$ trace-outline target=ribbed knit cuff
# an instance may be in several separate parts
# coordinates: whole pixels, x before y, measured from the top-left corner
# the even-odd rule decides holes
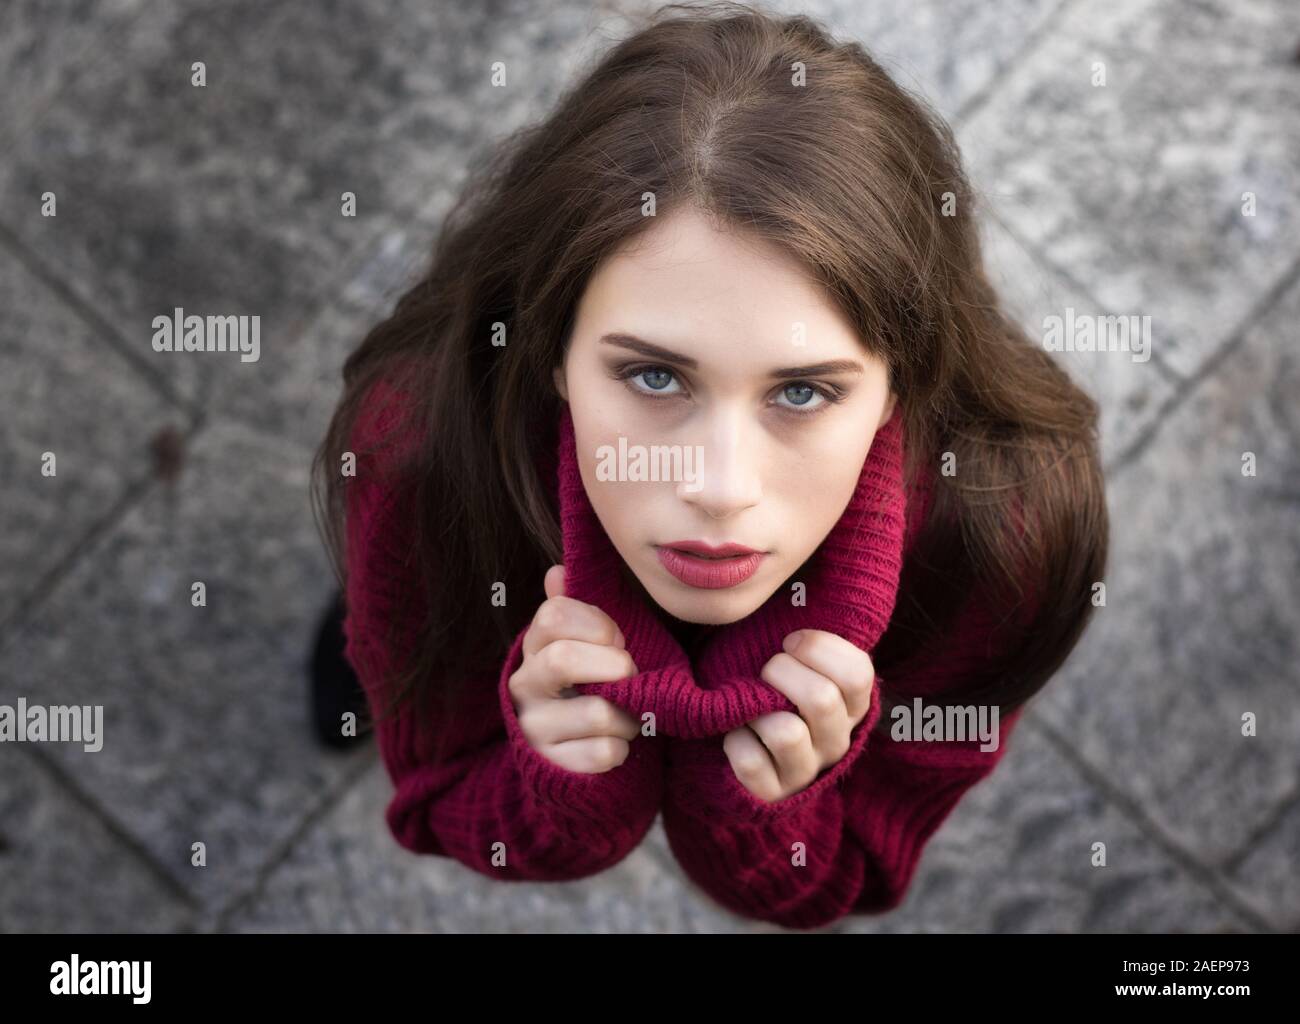
[[[871,854],[867,862],[871,870],[854,908],[866,912],[881,912],[897,908],[908,890],[926,844],[959,803],[967,791],[990,773],[987,767],[983,770],[922,768],[908,762],[894,762],[889,757],[870,763],[869,789],[846,800],[845,821],[856,842]]]
[[[803,813],[816,812],[826,799],[841,799],[842,782],[867,750],[872,729],[880,717],[879,678],[872,688],[871,700],[866,716],[852,729],[850,747],[839,761],[824,770],[807,787],[781,800],[768,802],[750,792],[737,778],[724,749],[721,736],[698,740],[671,740],[668,752],[668,788],[679,807],[688,814],[712,825],[738,825],[761,826],[790,824]]]
[[[516,636],[502,668],[498,688],[502,714],[514,761],[526,789],[539,807],[552,814],[557,823],[574,819],[588,825],[617,825],[624,828],[629,818],[657,813],[662,794],[662,739],[640,736],[631,741],[627,760],[609,771],[596,773],[574,772],[552,762],[534,748],[523,733],[509,688],[509,679],[522,663],[525,628]]]

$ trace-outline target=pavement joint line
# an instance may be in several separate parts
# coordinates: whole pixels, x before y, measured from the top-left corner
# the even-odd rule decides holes
[[[1022,232],[1005,218],[989,209],[989,215],[1026,253],[1041,264],[1052,275],[1058,278],[1092,307],[1100,311],[1100,316],[1119,316],[1107,304],[1100,302],[1090,288],[1070,271],[1055,261],[1048,252],[1024,236]],[[1153,348],[1150,353],[1150,360],[1170,384],[1179,384],[1188,378],[1172,367],[1157,349]]]
[[[300,818],[291,832],[274,847],[253,873],[253,879],[246,887],[217,907],[201,929],[205,932],[227,932],[233,916],[242,910],[253,905],[264,895],[265,887],[279,867],[289,860],[303,838],[321,821],[337,808],[351,791],[360,785],[365,776],[381,763],[368,743],[364,748],[371,756],[358,757],[356,766],[346,765],[338,780],[330,786],[320,800]]]
[[[1029,240],[1008,221],[990,208],[987,215],[1022,248],[1030,257],[1039,261],[1050,274],[1056,277],[1079,295],[1081,299],[1100,311],[1102,315],[1118,315],[1111,313],[1109,307],[1097,300],[1089,288],[1069,271],[1059,265],[1034,243]],[[1165,380],[1176,389],[1189,379],[1171,367],[1154,349],[1151,353],[1151,361]],[[1108,479],[1122,468],[1124,458],[1128,448],[1109,457],[1103,465],[1104,474]],[[1163,406],[1157,413],[1153,422],[1157,422],[1171,411]]]
[[[50,594],[66,576],[72,572],[84,557],[88,556],[103,537],[113,530],[130,511],[146,499],[157,481],[157,475],[151,470],[132,479],[105,515],[93,521],[71,548],[45,572],[8,617],[0,621],[0,655],[4,652],[11,636],[38,611]],[[192,420],[181,442],[188,448],[206,426],[206,419],[201,413],[198,418]]]
[[[184,905],[190,913],[198,912],[201,905],[197,898],[171,874],[161,862],[93,796],[83,790],[72,773],[68,771],[50,755],[30,744],[23,744],[31,749],[24,752],[38,762],[61,792],[86,809],[99,824],[136,859],[167,894]]]
[[[1240,347],[1253,329],[1266,317],[1300,279],[1300,256],[1298,256],[1251,307],[1219,347],[1201,362],[1193,372],[1175,384],[1175,390],[1165,401],[1157,415],[1113,461],[1112,473],[1118,474],[1137,461],[1159,434],[1165,420],[1169,418],[1205,380],[1213,376],[1230,355]]]
[[[1140,801],[1114,784],[1085,757],[1072,744],[1044,715],[1028,716],[1028,723],[1045,738],[1058,753],[1072,765],[1085,782],[1089,784],[1131,824],[1188,875],[1211,893],[1222,905],[1259,931],[1273,933],[1277,927],[1223,876],[1214,868],[1204,863],[1152,818]]]
[[[93,521],[76,542],[47,570],[37,580],[32,589],[25,593],[12,612],[0,624],[0,654],[4,651],[13,635],[40,609],[53,591],[73,570],[104,536],[110,532],[130,510],[148,495],[157,478],[150,472],[140,475],[131,481],[104,515]]]
[[[1256,845],[1279,826],[1289,812],[1300,804],[1300,784],[1292,792],[1280,800],[1268,817],[1255,828],[1239,848],[1223,859],[1217,869],[1226,874],[1236,870],[1253,851]]]
[[[1079,293],[1077,297],[1099,311],[1099,315],[1118,316],[1107,304],[1100,302],[1090,288],[1072,272],[1055,261],[1049,253],[1027,238],[1012,222],[990,210],[989,214],[1005,232],[1031,256],[1041,264],[1049,273],[1058,278],[1073,291]],[[1151,354],[1154,361],[1156,354],[1153,350]]]
[[[45,260],[8,226],[0,222],[0,244],[35,277],[61,299],[71,313],[83,321],[93,332],[106,340],[108,348],[116,352],[148,387],[166,402],[193,418],[199,414],[199,406],[180,394],[163,372],[134,350],[129,342],[113,323],[46,264]]]
[[[394,229],[405,230],[408,225],[418,224],[418,205],[412,196],[412,202],[400,201],[394,205],[394,209],[379,213],[375,227],[340,253],[337,270],[312,290],[303,313],[292,329],[285,332],[284,342],[287,347],[291,347],[303,338],[318,322],[320,318],[336,306],[348,285],[358,278],[367,259],[373,254],[386,233]],[[371,311],[373,317],[385,316],[398,299],[395,295],[391,300],[385,300],[383,309]]]
[[[950,120],[954,129],[967,123],[979,113],[1012,75],[1030,60],[1049,38],[1055,35],[1059,23],[1065,19],[1070,9],[1077,5],[1078,0],[1064,0],[1042,22],[989,80],[959,105],[956,112]]]

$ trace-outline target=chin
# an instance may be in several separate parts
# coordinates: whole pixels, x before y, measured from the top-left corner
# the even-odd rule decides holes
[[[674,581],[666,583],[657,581],[654,589],[647,588],[651,596],[662,609],[675,618],[685,622],[704,625],[724,625],[741,620],[760,607],[772,592],[743,586],[723,591],[692,588]]]

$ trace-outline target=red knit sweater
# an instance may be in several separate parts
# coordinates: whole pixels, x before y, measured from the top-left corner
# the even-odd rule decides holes
[[[806,605],[796,606],[783,588],[744,620],[706,631],[701,645],[688,656],[640,595],[586,497],[577,464],[571,416],[562,408],[554,486],[562,523],[566,595],[598,606],[616,621],[639,671],[633,678],[575,687],[579,693],[598,693],[642,721],[652,711],[655,735],[634,738],[626,762],[605,773],[583,775],[553,764],[530,746],[520,729],[507,683],[522,661],[522,629],[495,676],[477,680],[454,722],[432,724],[451,733],[446,754],[436,763],[429,753],[429,727],[408,713],[375,727],[380,753],[396,790],[385,815],[396,841],[411,851],[448,856],[489,877],[504,880],[569,880],[590,876],[617,863],[639,844],[661,811],[669,845],[686,875],[716,902],[736,913],[796,928],[819,927],[850,913],[887,911],[901,903],[926,842],[969,789],[995,769],[1020,711],[1002,715],[999,748],[981,752],[979,741],[895,741],[872,727],[881,715],[879,676],[868,714],[854,730],[850,751],[803,790],[773,804],[753,796],[735,778],[722,747],[722,735],[772,710],[798,711],[785,696],[760,679],[760,671],[795,628],[827,629],[871,652],[890,620],[904,558],[928,510],[929,486],[909,496],[903,488],[902,418],[897,411],[877,434],[846,510],[798,578],[806,584]],[[375,710],[397,646],[420,618],[419,592],[406,561],[411,514],[383,483],[381,458],[360,453],[386,430],[383,403],[373,396],[353,436],[359,463],[347,497],[347,653]],[[911,661],[905,677],[887,683],[906,698],[960,695],[963,679],[994,653],[990,637],[1003,612],[971,599],[943,649]]]

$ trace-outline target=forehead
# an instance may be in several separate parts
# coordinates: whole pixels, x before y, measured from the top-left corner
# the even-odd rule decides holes
[[[862,351],[853,330],[831,298],[794,257],[772,242],[750,234],[721,229],[689,207],[665,216],[596,267],[579,304],[578,333],[595,337],[609,330],[623,331],[697,357],[719,347],[734,355],[734,349],[773,349],[779,358],[784,348],[796,354]]]

